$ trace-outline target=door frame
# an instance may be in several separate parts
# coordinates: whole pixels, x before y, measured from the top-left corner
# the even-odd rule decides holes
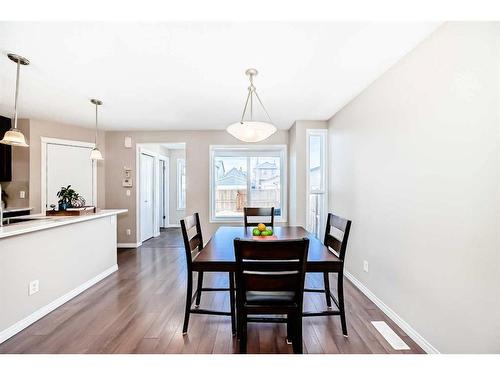
[[[170,175],[169,177],[170,169],[170,157],[162,155],[158,155],[159,165],[161,165],[160,160],[164,162],[163,176],[159,176],[158,185],[158,191],[160,184],[160,178],[163,177],[164,183],[164,205],[163,209],[165,213],[165,216],[160,223],[160,227],[165,228],[169,227],[170,217],[169,213],[170,201]]]
[[[41,213],[45,213],[46,209],[46,203],[47,171],[47,145],[52,144],[75,147],[94,149],[96,143],[72,140],[47,137],[41,137],[40,179],[40,191]],[[93,206],[97,206],[97,160],[92,160],[92,198],[91,203]]]

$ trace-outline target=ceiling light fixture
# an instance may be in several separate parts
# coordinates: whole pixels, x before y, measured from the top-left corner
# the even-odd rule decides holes
[[[103,102],[97,99],[90,99],[91,103],[95,105],[95,124],[96,122],[95,131],[95,147],[92,149],[91,154],[91,159],[94,160],[103,160],[103,156],[98,148],[97,138],[98,134],[98,108],[102,103]]]
[[[15,109],[14,120],[14,126],[10,130],[6,132],[2,140],[0,140],[0,143],[12,146],[30,147],[26,142],[24,134],[19,130],[17,126],[18,118],[18,103],[19,85],[20,65],[29,65],[29,60],[21,56],[14,54],[8,54],[8,58],[17,64],[16,85],[14,111]]]
[[[241,141],[248,142],[259,142],[265,140],[277,131],[277,128],[272,123],[271,119],[260,98],[253,83],[253,79],[259,72],[255,69],[251,68],[246,70],[245,74],[249,77],[250,85],[248,88],[248,92],[242,116],[239,122],[229,125],[226,130],[230,134]],[[254,94],[270,122],[254,121],[253,118],[253,104]],[[250,121],[245,121],[246,111],[250,103]]]

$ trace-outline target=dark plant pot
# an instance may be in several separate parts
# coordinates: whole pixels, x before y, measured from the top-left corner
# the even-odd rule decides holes
[[[62,210],[63,211],[67,209],[68,207],[69,209],[69,203],[59,203],[59,210]]]

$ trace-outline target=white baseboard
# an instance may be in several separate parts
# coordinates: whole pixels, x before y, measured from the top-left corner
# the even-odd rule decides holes
[[[117,248],[137,248],[141,246],[142,244],[142,242],[137,242],[139,243],[117,243]]]
[[[344,271],[344,274],[348,280],[349,280],[368,298],[378,307],[398,326],[411,338],[427,353],[432,354],[439,354],[440,352],[429,342],[422,336],[412,327],[405,321],[394,311],[389,307],[372,292],[363,284],[357,279],[353,275],[346,271]]]
[[[167,228],[180,228],[180,224],[169,224],[168,223]]]
[[[105,278],[118,270],[118,265],[117,263],[83,284],[63,295],[47,305],[44,306],[11,326],[0,332],[0,343],[4,342],[27,327],[54,310]]]

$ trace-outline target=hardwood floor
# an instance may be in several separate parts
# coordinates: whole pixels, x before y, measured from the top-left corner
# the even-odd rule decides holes
[[[236,339],[231,335],[230,317],[191,315],[188,336],[181,335],[185,297],[185,263],[180,230],[168,228],[160,237],[147,241],[139,249],[120,251],[118,255],[119,270],[102,281],[0,345],[0,353],[232,353],[237,351]],[[303,319],[304,353],[422,353],[424,352],[356,288],[346,279],[345,292],[349,338],[342,336],[339,316],[307,318]],[[248,353],[292,353],[291,345],[286,345],[286,326],[279,324],[264,324],[250,323],[248,331]],[[372,320],[383,320],[410,346],[411,350],[395,351],[371,325]],[[200,307],[229,310],[229,293],[204,293]],[[326,307],[323,295],[307,293],[305,299],[305,309]],[[206,274],[206,285],[225,287],[228,279],[225,274]],[[307,286],[312,287],[322,287],[322,274],[307,276]],[[331,276],[331,283],[334,290],[336,283],[335,276]]]

